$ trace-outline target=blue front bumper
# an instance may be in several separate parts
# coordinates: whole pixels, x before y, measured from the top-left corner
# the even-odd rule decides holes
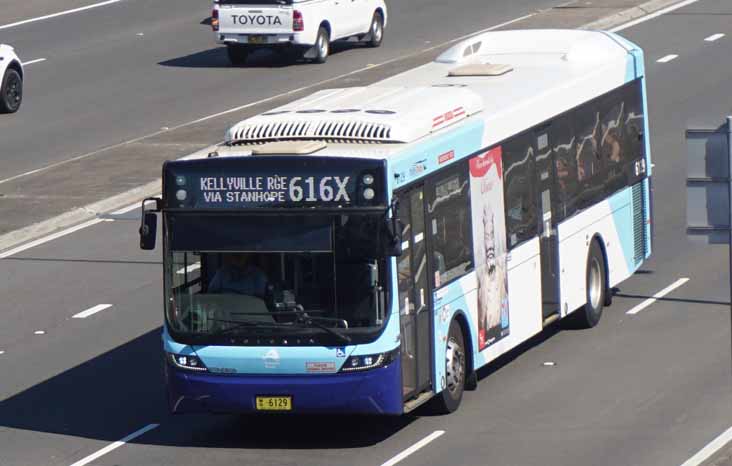
[[[401,374],[399,361],[395,361],[387,366],[362,372],[322,375],[272,376],[251,375],[243,376],[216,375],[183,371],[166,366],[166,377],[170,410],[174,413],[208,412],[221,413],[255,413],[255,397],[265,395],[281,395],[292,396],[293,413],[325,413],[402,414],[403,410],[401,395]]]

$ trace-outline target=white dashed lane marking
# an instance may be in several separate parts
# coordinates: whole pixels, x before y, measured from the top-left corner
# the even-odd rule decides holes
[[[429,435],[412,446],[395,456],[391,459],[381,465],[382,466],[392,466],[398,463],[418,450],[422,448],[445,433],[446,432],[442,430],[438,430]]]
[[[710,36],[704,39],[705,41],[709,42],[713,42],[722,38],[726,35],[722,33],[718,33]]]
[[[662,63],[667,63],[679,57],[675,54],[669,54],[657,60],[657,62]]]
[[[112,304],[100,304],[95,306],[72,316],[72,318],[82,319],[112,307]]]
[[[681,278],[667,287],[660,291],[628,311],[625,313],[630,315],[634,315],[640,312],[655,302],[660,298],[664,297],[672,291],[688,282],[689,278],[683,277],[685,278]]]

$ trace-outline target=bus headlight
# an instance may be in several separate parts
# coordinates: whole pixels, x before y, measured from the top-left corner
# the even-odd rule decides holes
[[[193,355],[186,355],[170,353],[167,353],[167,361],[175,367],[181,369],[193,371],[204,372],[208,371],[207,367],[203,363],[197,356]]]
[[[366,185],[372,185],[374,181],[374,179],[373,175],[369,174],[365,174],[362,179],[363,184]]]
[[[340,372],[350,372],[363,371],[373,369],[387,365],[395,360],[399,354],[399,348],[388,352],[376,354],[368,355],[350,356],[340,370]]]
[[[364,199],[369,201],[375,198],[375,191],[371,188],[366,188],[365,190],[364,188],[363,195]]]

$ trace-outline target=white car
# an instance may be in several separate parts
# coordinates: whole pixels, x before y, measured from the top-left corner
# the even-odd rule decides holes
[[[328,58],[332,41],[354,37],[371,47],[378,47],[382,41],[384,29],[387,23],[387,8],[384,0],[215,0],[212,15],[212,26],[217,43],[226,45],[229,58],[233,65],[242,65],[254,49],[263,47],[279,49],[296,56],[302,54],[307,59],[323,64]]]
[[[11,46],[4,44],[0,44],[0,82],[0,113],[13,113],[19,110],[22,101],[23,91],[23,66],[15,51]]]

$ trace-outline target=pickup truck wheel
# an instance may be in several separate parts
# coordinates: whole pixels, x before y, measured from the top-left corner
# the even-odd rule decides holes
[[[313,58],[313,62],[321,64],[326,62],[328,58],[330,50],[330,37],[329,33],[326,28],[321,26],[319,29],[315,45],[315,57]]]
[[[383,39],[384,23],[383,17],[381,13],[377,11],[374,14],[367,37],[366,45],[373,48],[378,47],[381,45]]]
[[[12,113],[17,112],[20,107],[22,101],[23,87],[22,79],[17,71],[13,69],[7,69],[0,83],[0,113]]]
[[[227,45],[227,53],[229,60],[232,65],[239,66],[245,64],[250,51],[247,47],[239,45]]]

